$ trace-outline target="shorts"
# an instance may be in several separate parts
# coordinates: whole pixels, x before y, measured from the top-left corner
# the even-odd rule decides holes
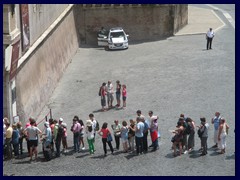
[[[116,93],[116,99],[119,100],[120,100],[121,93],[120,95],[120,93]]]
[[[106,106],[106,100],[105,95],[102,99],[101,97],[101,106],[104,106],[102,107]]]
[[[124,138],[121,138],[121,142],[124,143],[128,142],[128,139]]]
[[[84,133],[80,133],[79,136],[80,137],[84,137]]]
[[[32,147],[37,147],[38,145],[38,140],[29,140],[29,146]]]
[[[113,94],[112,93],[108,93],[107,96],[108,103],[110,101],[112,101],[114,100]]]
[[[126,101],[126,98],[128,97],[124,96],[122,98],[123,101]]]

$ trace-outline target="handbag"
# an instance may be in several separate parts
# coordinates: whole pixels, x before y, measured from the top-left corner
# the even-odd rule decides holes
[[[108,134],[107,138],[107,142],[111,142],[112,141],[112,137],[111,134]]]

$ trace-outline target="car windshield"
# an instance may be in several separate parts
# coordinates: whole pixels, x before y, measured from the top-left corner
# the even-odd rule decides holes
[[[111,32],[110,37],[113,38],[118,38],[123,37],[125,41],[125,36],[123,32]]]

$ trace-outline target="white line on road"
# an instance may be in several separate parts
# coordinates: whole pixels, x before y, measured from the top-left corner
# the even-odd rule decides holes
[[[231,15],[224,10],[222,9],[209,4],[205,4],[215,10],[221,11],[226,18],[233,27],[235,30],[235,21],[231,16]]]

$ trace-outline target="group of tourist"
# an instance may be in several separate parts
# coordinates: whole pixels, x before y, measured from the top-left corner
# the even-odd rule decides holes
[[[132,152],[138,155],[148,152],[151,147],[151,151],[156,151],[159,147],[158,141],[159,137],[158,116],[153,115],[152,111],[148,112],[149,117],[145,118],[142,114],[140,109],[136,111],[137,116],[136,119],[130,119],[128,122],[124,120],[120,123],[118,120],[114,120],[109,129],[108,127],[108,123],[105,121],[99,129],[99,123],[95,119],[93,114],[89,114],[89,118],[84,125],[84,122],[78,116],[74,116],[70,131],[73,133],[73,149],[75,153],[85,149],[84,138],[85,136],[88,143],[89,149],[89,153],[92,155],[95,151],[94,143],[96,134],[100,135],[102,138],[104,156],[107,156],[107,143],[112,153],[114,153],[114,149],[112,143],[114,136],[116,147],[115,145],[115,150],[120,150],[120,141],[122,144],[123,153]],[[58,121],[49,118],[49,121],[44,123],[44,128],[43,133],[37,126],[34,118],[29,118],[29,123],[27,123],[25,128],[23,128],[20,122],[11,126],[7,118],[3,119],[4,124],[3,131],[4,135],[3,142],[5,146],[7,159],[12,159],[12,148],[13,146],[15,158],[16,157],[23,153],[22,144],[24,138],[26,138],[28,151],[30,159],[31,160],[34,153],[37,160],[38,134],[45,139],[45,146],[51,146],[53,151],[55,146],[56,150],[56,157],[59,157],[61,153],[61,143],[63,147],[62,152],[64,153],[68,152],[67,133],[67,125],[61,117]],[[174,156],[185,154],[192,151],[195,145],[195,132],[197,132],[199,137],[201,140],[201,147],[200,151],[202,156],[207,154],[207,142],[209,125],[204,117],[200,117],[201,124],[197,127],[192,119],[181,114],[177,123],[176,129],[171,131],[174,135],[172,138],[172,147]],[[221,117],[219,112],[216,112],[214,118],[212,118],[211,122],[214,126],[214,146],[211,148],[216,148],[220,149],[220,154],[224,154],[226,147],[226,137],[228,133],[229,126],[226,123],[225,118]],[[148,134],[150,134],[151,140],[151,145],[148,147]]]
[[[99,89],[99,96],[101,96],[101,101],[102,111],[107,111],[107,110],[112,108],[113,107],[114,95],[114,88],[112,83],[109,79],[108,83],[102,83],[102,85]],[[126,106],[127,93],[126,86],[125,84],[121,85],[119,80],[117,80],[116,83],[116,91],[115,89],[117,104],[115,106],[116,108],[120,108],[121,106],[121,96],[122,94],[122,99],[123,103],[122,108],[124,109]],[[108,108],[106,108],[106,95],[107,97],[107,102]]]
[[[206,120],[205,116],[200,118],[200,122],[201,122],[199,126],[196,126],[193,120],[189,117],[185,118],[183,113],[181,114],[179,119],[175,130],[171,131],[175,134],[172,139],[172,144],[173,142],[172,148],[174,151],[173,155],[175,156],[180,155],[180,157],[183,152],[185,154],[192,151],[194,147],[195,143],[194,138],[196,130],[201,142],[201,148],[198,150],[202,153],[199,155],[203,156],[207,154],[207,150],[208,148],[207,144],[208,134],[209,125],[206,121]],[[214,126],[214,142],[215,144],[211,147],[213,148],[220,149],[220,150],[219,154],[223,154],[225,153],[226,145],[226,137],[228,133],[229,126],[226,122],[225,118],[221,117],[219,112],[216,112],[214,118],[212,118],[211,122]],[[178,148],[179,149],[179,153],[177,155],[176,149]]]

